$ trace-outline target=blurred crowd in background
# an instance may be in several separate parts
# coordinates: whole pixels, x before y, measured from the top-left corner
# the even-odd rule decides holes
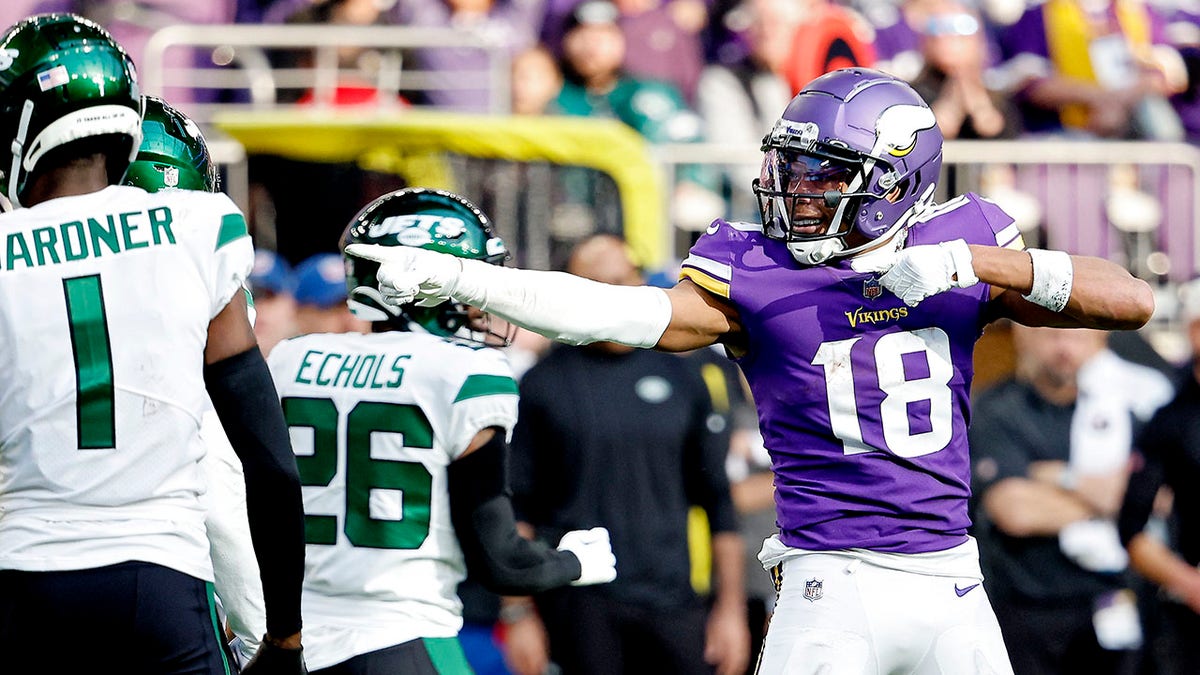
[[[619,119],[653,143],[714,142],[756,147],[796,91],[821,72],[848,65],[872,66],[905,78],[931,104],[945,138],[1200,141],[1200,8],[1198,0],[856,0],[6,0],[0,7],[0,25],[43,11],[75,11],[106,24],[139,64],[151,33],[173,24],[393,25],[468,29],[504,48],[512,61],[508,107],[513,115],[576,115]],[[1195,630],[1200,627],[1200,549],[1191,498],[1172,498],[1172,487],[1200,474],[1200,440],[1190,431],[1164,441],[1165,428],[1197,428],[1195,354],[1200,352],[1200,291],[1193,290],[1179,301],[1181,351],[1166,358],[1126,337],[1076,332],[998,328],[1004,343],[990,341],[973,431],[976,529],[991,594],[1018,673],[1197,673]],[[320,229],[278,227],[260,246],[252,281],[261,349],[302,333],[370,330],[348,312],[336,233],[372,197],[340,167],[314,168],[270,158],[251,168],[252,178],[274,195],[275,217],[326,222]],[[751,641],[759,640],[773,601],[771,584],[754,559],[758,544],[773,528],[769,459],[755,428],[753,410],[734,376],[722,399],[732,431],[727,471],[747,550],[745,595]],[[748,187],[758,168],[750,166],[718,176],[703,168],[681,171],[672,190],[672,217],[686,229],[701,231],[712,217],[758,218]],[[526,616],[499,612],[497,600],[466,593],[468,626],[462,635],[479,672],[533,672],[501,657],[507,628]],[[399,107],[474,113],[494,112],[487,87],[438,87],[397,90]],[[479,50],[412,48],[406,57],[451,82],[481,67]],[[333,106],[378,106],[379,86],[348,76],[336,85]],[[546,343],[523,332],[511,352],[517,370],[523,372],[546,352]],[[341,49],[344,71],[371,72],[372,50]],[[237,101],[239,93],[193,91],[195,100]],[[299,88],[285,99],[304,105],[313,95]],[[1154,414],[1163,405],[1172,417],[1156,424]]]

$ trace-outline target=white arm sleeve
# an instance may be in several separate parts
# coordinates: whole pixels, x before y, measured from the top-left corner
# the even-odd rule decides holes
[[[230,629],[253,651],[257,649],[259,637],[266,633],[266,615],[259,569],[251,541],[246,505],[245,482],[240,461],[228,441],[215,412],[210,409],[203,414],[201,432],[207,451],[201,463],[208,482],[208,490],[202,498],[207,512],[206,522],[215,577],[214,585],[228,619]]]
[[[642,348],[654,347],[667,329],[672,315],[670,299],[663,289],[649,286],[620,286],[601,283],[565,273],[500,267],[479,261],[458,259],[463,265],[450,293],[453,299],[485,310],[524,328],[561,342],[577,345],[600,341],[609,341]]]

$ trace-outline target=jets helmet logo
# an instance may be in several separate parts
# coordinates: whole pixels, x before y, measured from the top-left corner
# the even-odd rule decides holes
[[[423,214],[410,214],[387,217],[379,223],[370,224],[367,233],[369,237],[378,238],[391,234],[397,234],[404,245],[419,246],[429,242],[435,236],[446,239],[456,239],[464,235],[467,231],[466,225],[461,219],[450,216]]]
[[[0,71],[6,71],[11,67],[20,54],[19,50],[15,49],[0,49]]]

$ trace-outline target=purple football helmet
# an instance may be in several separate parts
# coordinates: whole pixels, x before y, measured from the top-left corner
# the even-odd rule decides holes
[[[862,67],[836,70],[813,80],[792,100],[771,132],[763,140],[764,157],[760,178],[753,183],[766,236],[787,242],[798,262],[815,265],[830,258],[854,254],[882,238],[894,235],[932,200],[941,167],[943,138],[930,108],[906,82],[885,73]],[[837,208],[826,232],[811,232],[811,222],[794,222],[793,215],[798,199],[822,201],[827,208]],[[861,235],[848,243],[846,238],[853,233]]]

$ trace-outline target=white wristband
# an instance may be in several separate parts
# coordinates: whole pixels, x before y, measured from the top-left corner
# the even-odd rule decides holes
[[[474,260],[461,260],[462,269],[450,294],[454,299],[490,312],[510,322],[554,340],[578,345],[599,341],[610,341],[636,347],[649,348],[655,346],[667,328],[672,314],[670,301],[664,289],[647,286],[621,286],[602,283],[565,273],[502,267]]]
[[[1032,288],[1029,294],[1022,297],[1027,300],[1059,313],[1067,306],[1071,293],[1073,281],[1073,264],[1068,253],[1038,249],[1028,249],[1032,261],[1033,278]]]

